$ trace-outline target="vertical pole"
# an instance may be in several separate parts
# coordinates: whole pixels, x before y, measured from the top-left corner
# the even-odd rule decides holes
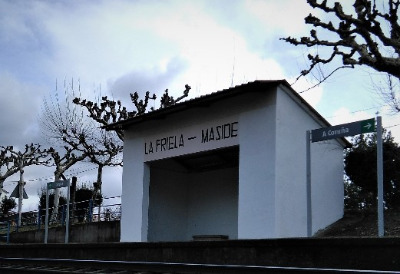
[[[46,207],[45,224],[45,230],[44,243],[47,244],[48,238],[48,229],[49,213],[49,191],[47,186],[46,191]]]
[[[70,197],[70,180],[68,180],[67,193],[67,203],[66,220],[66,226],[65,239],[65,243],[68,243],[69,241],[69,219]]]
[[[71,218],[72,224],[74,223],[75,219],[75,212],[76,208],[75,201],[75,196],[77,180],[77,177],[72,177],[72,184],[70,188],[70,199],[72,207],[71,214]]]
[[[306,189],[307,209],[307,237],[311,237],[312,235],[312,213],[311,192],[311,143],[310,145],[311,139],[311,133],[308,129],[306,132]]]
[[[88,222],[92,222],[93,208],[93,201],[91,198],[89,201],[89,205],[88,218]]]
[[[38,225],[38,230],[40,230],[41,224],[41,209],[39,204],[38,211],[38,217],[37,221]]]
[[[383,238],[384,234],[384,211],[383,204],[384,206],[383,195],[383,160],[382,137],[382,119],[379,115],[377,118],[377,176],[378,198],[378,236]]]
[[[20,231],[19,230],[19,223],[20,217],[19,219],[19,214],[17,214],[16,217],[16,232]]]
[[[8,221],[7,224],[7,244],[9,244],[10,240],[10,221]]]
[[[21,226],[22,222],[22,208],[24,189],[24,179],[23,173],[24,175],[23,162],[25,162],[21,160],[19,164],[20,178],[19,182],[18,183],[18,194],[19,192],[18,201],[18,220],[17,227]]]
[[[66,205],[62,205],[61,208],[62,206],[61,214],[61,216],[60,223],[62,227],[65,223],[65,215]]]

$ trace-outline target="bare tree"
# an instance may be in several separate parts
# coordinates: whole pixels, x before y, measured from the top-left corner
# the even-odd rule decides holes
[[[103,168],[107,166],[112,167],[119,166],[123,166],[123,161],[122,157],[119,157],[123,150],[122,142],[118,139],[119,142],[114,142],[108,139],[110,137],[106,136],[109,135],[113,132],[103,133],[101,138],[97,144],[97,146],[94,150],[94,153],[90,153],[89,156],[91,162],[97,165],[97,180],[93,185],[94,187],[92,196],[92,200],[95,201],[97,200],[99,209],[99,215],[101,206],[103,194],[102,193],[102,180]],[[115,138],[112,139],[115,140]]]
[[[73,80],[68,86],[64,81],[64,100],[59,99],[60,94],[56,93],[56,97],[49,101],[45,99],[43,115],[41,119],[45,136],[56,148],[50,149],[51,155],[53,159],[53,163],[56,168],[55,173],[55,180],[60,180],[63,176],[64,172],[76,163],[87,159],[98,166],[97,186],[101,193],[101,181],[103,166],[112,166],[122,164],[122,159],[118,160],[118,155],[122,150],[122,143],[113,132],[107,132],[103,129],[94,121],[88,118],[83,114],[83,110],[73,104],[71,98],[76,96],[75,92],[81,93],[79,84],[76,92]],[[55,189],[55,207],[58,208],[59,189]],[[55,215],[53,215],[51,220],[55,220]],[[54,210],[53,213],[57,214],[58,210]]]
[[[315,49],[315,53],[307,54],[310,64],[308,68],[302,71],[298,78],[311,74],[313,70],[318,70],[323,66],[335,63],[337,59],[341,63],[326,73],[320,74],[319,81],[317,85],[323,82],[339,69],[346,68],[354,68],[357,66],[366,66],[371,68],[376,71],[386,73],[400,80],[400,27],[398,19],[398,9],[400,4],[399,0],[374,1],[370,0],[353,0],[353,9],[346,12],[340,2],[329,5],[327,0],[322,1],[312,0],[306,0],[312,8],[317,9],[334,18],[334,22],[326,20],[325,21],[311,14],[305,18],[305,23],[311,25],[312,29],[309,37],[301,37],[300,39],[289,37],[280,39],[296,46],[300,45]],[[325,56],[321,56],[321,48],[327,49]],[[328,40],[321,37],[329,37]],[[376,5],[379,1],[380,6]]]
[[[121,101],[108,100],[107,96],[101,98],[102,102],[98,104],[98,103],[77,97],[72,101],[76,104],[84,107],[89,113],[89,117],[96,121],[101,125],[104,126],[134,117],[146,113],[149,100],[155,100],[157,95],[153,94],[151,97],[149,91],[147,91],[144,100],[139,100],[138,92],[130,93],[131,100],[137,110],[131,111],[127,111],[128,108],[122,105]],[[189,85],[185,85],[185,90],[183,91],[183,95],[175,99],[171,96],[168,95],[168,89],[166,89],[160,101],[160,108],[164,108],[177,103],[187,97],[191,88]],[[123,131],[120,129],[116,129],[117,136],[123,141],[124,137]],[[155,109],[150,108],[150,112]]]
[[[51,146],[49,153],[52,159],[51,165],[55,167],[54,176],[55,182],[65,178],[64,175],[65,171],[75,164],[87,158],[87,153],[84,148],[83,144],[96,129],[91,125],[90,121],[85,121],[82,112],[80,113],[69,100],[69,91],[74,93],[74,82],[67,84],[64,80],[64,94],[58,92],[57,86],[56,91],[54,95],[44,99],[43,103],[43,107],[40,119],[42,129],[42,133],[46,140]],[[60,188],[54,189],[54,209],[50,220],[55,221],[57,217],[60,194]]]
[[[98,103],[77,97],[73,100],[74,104],[84,107],[88,112],[90,118],[102,126],[106,126],[110,124],[128,119],[146,113],[149,101],[157,98],[155,94],[151,95],[149,91],[147,91],[144,99],[140,99],[138,92],[130,93],[131,102],[133,103],[136,110],[132,111],[127,111],[128,108],[122,105],[121,101],[117,101],[109,100],[107,96],[101,97],[102,102]],[[111,131],[106,133],[103,131],[99,139],[95,138],[97,142],[86,143],[85,148],[88,152],[88,156],[91,162],[97,164],[98,170],[97,180],[94,185],[93,199],[97,197],[101,197],[102,179],[102,171],[105,166],[122,166],[122,158],[118,158],[118,154],[122,152],[124,146],[114,138]],[[168,89],[166,89],[160,101],[160,108],[164,108],[177,103],[188,96],[190,88],[190,85],[185,85],[185,89],[182,95],[176,99],[168,95]],[[114,132],[121,142],[124,140],[124,135],[122,129],[118,129]],[[150,111],[154,111],[154,108],[150,108]]]
[[[97,165],[97,179],[94,184],[93,199],[97,198],[95,196],[101,197],[102,180],[103,168],[107,166],[115,167],[116,166],[122,166],[122,157],[119,157],[123,149],[122,142],[116,137],[116,133],[112,132],[108,132],[104,130],[97,129],[96,134],[90,135],[92,136],[80,134],[80,135],[75,132],[65,132],[70,135],[68,137],[64,136],[65,142],[69,144],[70,146],[74,146],[77,142],[80,142],[82,152],[87,156],[91,163]]]
[[[40,144],[32,144],[28,145],[25,145],[25,149],[22,151],[17,151],[12,148],[8,150],[10,155],[9,157],[12,161],[13,165],[9,170],[17,170],[20,174],[20,179],[18,183],[18,225],[21,225],[22,207],[22,202],[24,198],[24,187],[25,183],[24,178],[24,168],[28,166],[35,165],[43,165],[49,162],[47,150],[41,148]],[[11,147],[3,147],[4,150]]]
[[[51,157],[52,157],[52,161],[51,166],[55,166],[54,177],[55,181],[58,181],[62,179],[66,179],[63,173],[72,166],[78,162],[84,160],[87,156],[87,155],[78,151],[77,155],[75,148],[65,145],[64,150],[61,154],[52,147],[48,150]],[[58,207],[59,205],[60,189],[58,188],[54,190],[54,209],[52,213],[51,220],[54,221],[57,219]]]
[[[93,201],[97,197],[102,197],[102,176],[103,168],[107,166],[112,167],[118,166],[122,166],[123,162],[122,157],[118,156],[123,152],[123,146],[121,141],[116,139],[112,134],[112,132],[108,132],[102,131],[97,142],[86,149],[92,152],[88,155],[91,162],[97,165],[97,179],[94,184]]]
[[[3,184],[6,179],[19,171],[19,167],[15,165],[14,164],[13,158],[11,156],[11,151],[13,150],[13,146],[1,146],[0,149],[0,199],[1,197],[3,192],[5,192],[3,188],[4,188]]]
[[[385,104],[389,105],[390,107],[395,113],[400,112],[400,79],[396,78],[389,74],[385,75],[385,77],[379,78],[378,77],[378,81],[375,79],[371,78],[373,89],[378,92]]]

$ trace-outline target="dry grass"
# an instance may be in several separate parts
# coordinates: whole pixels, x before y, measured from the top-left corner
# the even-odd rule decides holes
[[[315,236],[318,237],[374,237],[378,236],[377,212],[346,212],[343,218],[333,224],[325,229],[318,232]],[[396,237],[400,237],[400,212],[392,210],[384,212],[384,226],[385,236]]]

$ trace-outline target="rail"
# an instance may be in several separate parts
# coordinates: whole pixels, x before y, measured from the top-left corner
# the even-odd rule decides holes
[[[45,258],[14,258],[0,257],[0,273],[23,273],[27,272],[34,273],[73,273],[77,272],[84,273],[144,273],[167,273],[171,274],[196,273],[201,273],[205,274],[214,273],[226,274],[237,273],[246,273],[250,274],[257,273],[264,273],[268,274],[279,273],[320,273],[324,274],[345,273],[360,273],[383,274],[400,273],[396,271],[370,270],[348,269],[316,268],[274,266],[240,265],[197,264],[185,263],[152,262],[130,261],[81,260]]]

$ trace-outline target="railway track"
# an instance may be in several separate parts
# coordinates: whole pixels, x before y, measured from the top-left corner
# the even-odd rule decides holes
[[[359,273],[384,274],[400,273],[399,271],[366,270],[348,269],[315,268],[293,267],[269,266],[237,265],[196,264],[180,263],[150,262],[122,261],[86,260],[61,259],[45,258],[10,258],[0,257],[0,273],[4,274],[11,273],[75,273],[100,274],[104,273],[125,274],[129,273],[136,274],[181,274],[200,273],[204,274],[215,273],[221,274],[240,273],[250,274],[257,273],[275,274],[290,273],[320,273],[324,274],[343,273]]]

